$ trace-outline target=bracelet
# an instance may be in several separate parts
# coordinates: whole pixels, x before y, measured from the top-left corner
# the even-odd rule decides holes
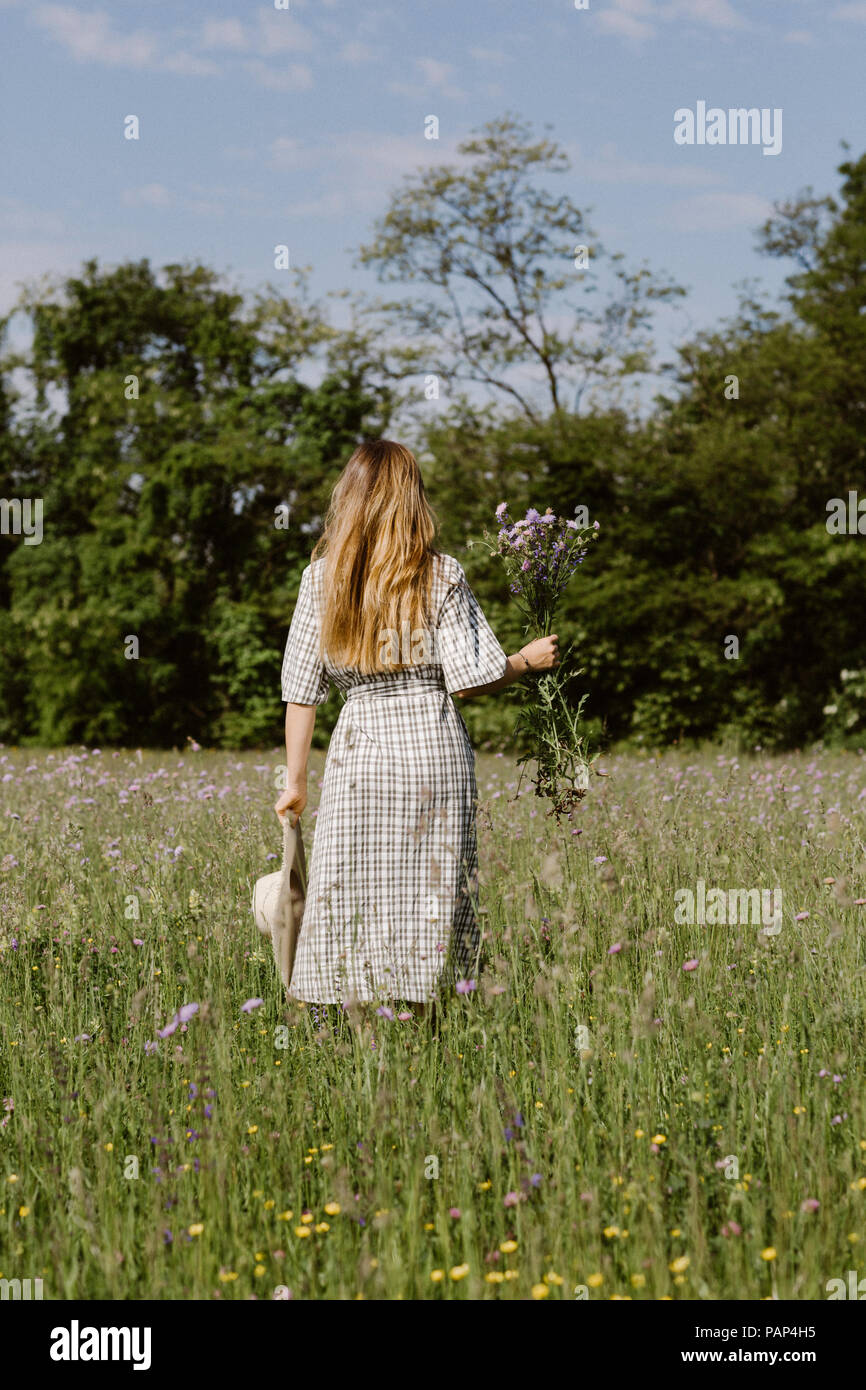
[[[534,669],[531,665],[523,652],[519,651],[517,655],[523,658],[527,668],[531,670]]]

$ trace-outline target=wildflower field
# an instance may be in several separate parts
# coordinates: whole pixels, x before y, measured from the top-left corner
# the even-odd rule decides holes
[[[46,1299],[134,1299],[827,1299],[827,1281],[864,1273],[866,1178],[863,1003],[866,986],[866,759],[854,753],[739,757],[717,751],[610,756],[571,818],[558,827],[530,791],[515,800],[515,767],[503,756],[478,757],[485,968],[448,1001],[435,1036],[426,1021],[374,1014],[371,1036],[283,999],[269,947],[249,912],[252,880],[274,868],[281,835],[272,808],[279,754],[0,750],[0,1278],[43,1278]],[[705,886],[781,892],[781,926],[677,921],[677,890],[695,892]],[[314,753],[310,805],[314,809],[323,757]],[[303,816],[309,850],[315,809]]]

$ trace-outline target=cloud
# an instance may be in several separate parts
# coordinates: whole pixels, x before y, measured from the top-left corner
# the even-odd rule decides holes
[[[715,231],[721,233],[733,228],[743,226],[757,226],[773,214],[773,204],[759,194],[726,192],[707,192],[694,195],[669,206],[664,221],[678,232],[694,232]]]
[[[471,56],[480,62],[486,63],[491,65],[500,66],[512,61],[509,55],[499,49],[480,47],[474,47],[469,50]]]
[[[783,42],[806,46],[812,45],[815,41],[813,35],[809,32],[805,30],[791,30],[783,36]]]
[[[244,69],[256,80],[259,85],[272,90],[295,92],[310,90],[314,85],[312,73],[308,67],[302,64],[292,64],[282,69],[275,68],[258,59],[252,59],[243,64]]]
[[[97,61],[109,66],[150,67],[157,61],[159,48],[158,38],[152,33],[141,29],[112,33],[110,16],[104,11],[83,12],[66,5],[48,4],[37,6],[33,13],[34,22],[78,61]]]
[[[861,23],[866,23],[866,0],[851,0],[851,3],[839,4],[832,12],[830,18]]]
[[[465,92],[451,82],[451,76],[454,70],[452,65],[433,58],[423,57],[414,59],[414,65],[419,74],[419,80],[412,82],[392,82],[388,84],[388,89],[396,94],[414,96],[418,94],[419,86],[439,93],[451,100],[461,100],[465,98]]]
[[[305,66],[293,65],[283,70],[267,66],[261,59],[308,51],[315,45],[312,36],[288,13],[260,8],[254,22],[246,25],[237,18],[209,18],[192,30],[183,31],[183,46],[177,30],[126,29],[116,23],[106,10],[83,11],[62,3],[37,4],[30,14],[31,20],[78,62],[92,62],[111,67],[126,67],[173,73],[182,76],[217,76],[227,70],[209,54],[219,53],[224,60],[249,53],[257,55],[245,64],[246,70],[261,85],[279,90],[308,90],[312,85],[312,76]]]
[[[596,22],[602,30],[630,39],[641,40],[656,36],[659,25],[674,22],[699,24],[717,30],[731,31],[752,28],[751,23],[736,10],[730,0],[609,0],[608,6],[596,14]]]
[[[134,189],[126,190],[121,196],[121,201],[125,206],[136,207],[142,206],[167,207],[173,205],[175,199],[166,186],[158,183],[151,183]]]
[[[268,165],[279,174],[303,173],[301,191],[307,195],[303,199],[287,198],[286,209],[293,217],[338,217],[348,213],[374,216],[381,213],[387,193],[398,186],[402,175],[415,173],[429,166],[459,160],[456,140],[426,141],[420,133],[416,136],[391,136],[377,131],[344,137],[325,138],[315,143],[303,143],[290,137],[279,137],[268,148]]]
[[[718,184],[718,174],[708,168],[695,165],[677,164],[669,165],[622,157],[614,142],[606,142],[596,154],[584,155],[579,145],[574,142],[563,142],[563,147],[571,160],[574,174],[579,178],[602,183],[623,184],[641,184],[677,188],[698,188]]]
[[[250,45],[250,41],[241,22],[236,19],[211,19],[204,22],[201,38],[202,45],[206,48],[213,48],[237,51],[246,51]]]

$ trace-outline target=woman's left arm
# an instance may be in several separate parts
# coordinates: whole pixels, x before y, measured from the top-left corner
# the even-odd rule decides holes
[[[290,811],[297,819],[302,812],[307,802],[307,765],[316,714],[316,704],[297,704],[286,702],[285,734],[287,761],[287,783],[274,808],[279,817]]]

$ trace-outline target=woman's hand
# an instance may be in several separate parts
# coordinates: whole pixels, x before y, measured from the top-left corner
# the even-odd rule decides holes
[[[521,649],[520,653],[528,662],[531,668],[537,670],[545,670],[556,666],[559,662],[558,637],[555,633],[531,641]]]
[[[306,806],[307,798],[307,786],[306,779],[289,782],[273,808],[280,819],[288,812],[295,816],[295,824]]]

